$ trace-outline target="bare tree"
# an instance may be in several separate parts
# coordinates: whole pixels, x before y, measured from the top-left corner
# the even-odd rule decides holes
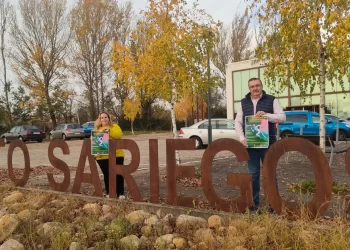
[[[45,102],[47,108],[54,127],[57,126],[55,110],[52,98],[52,93],[60,84],[61,80],[65,78],[64,72],[67,67],[65,60],[67,55],[70,38],[69,23],[66,6],[66,1],[62,0],[20,0],[19,4],[20,10],[20,18],[21,24],[16,20],[11,31],[14,49],[12,56],[14,63],[13,69],[23,84],[31,91],[31,95],[41,102]]]
[[[72,66],[73,71],[83,82],[87,92],[89,103],[90,119],[94,119],[99,111],[105,109],[105,93],[108,92],[107,88],[108,80],[112,85],[113,81],[111,76],[110,63],[110,57],[113,40],[123,39],[126,31],[125,28],[130,21],[129,19],[132,7],[130,2],[123,5],[118,5],[117,0],[79,0],[76,7],[71,11],[72,21],[71,25],[74,39],[74,47],[73,51],[74,63]]]
[[[236,14],[230,26],[226,26],[222,25],[220,32],[219,40],[214,49],[213,63],[220,72],[220,76],[222,83],[220,87],[225,88],[226,69],[226,64],[231,62],[235,62],[249,59],[253,55],[253,51],[251,47],[251,41],[252,37],[250,33],[249,25],[250,23],[249,18],[243,15]]]
[[[10,104],[9,97],[10,87],[10,83],[7,78],[7,68],[6,64],[5,47],[5,36],[10,26],[14,19],[15,13],[13,9],[13,6],[10,4],[5,0],[0,0],[0,45],[1,55],[3,66],[3,79],[1,79],[4,85],[5,102],[6,110],[6,118],[8,125],[12,125],[11,105]]]
[[[248,17],[246,16],[240,16],[236,14],[232,22],[231,29],[231,44],[232,50],[233,62],[236,62],[249,59],[252,56],[253,52],[251,46],[252,35],[250,33],[250,27],[249,29],[250,22]]]
[[[224,83],[226,74],[225,71],[226,64],[232,61],[233,61],[233,49],[230,43],[230,27],[226,26],[222,24],[220,31],[218,42],[215,47],[214,50],[214,54],[213,61],[215,65],[220,72],[220,77],[223,83]]]

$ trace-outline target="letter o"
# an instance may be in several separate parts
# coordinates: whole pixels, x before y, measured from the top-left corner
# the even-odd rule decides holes
[[[24,187],[26,184],[29,178],[30,170],[30,159],[28,149],[25,144],[22,140],[16,139],[9,145],[8,154],[8,168],[9,176],[12,182],[17,186]],[[13,156],[13,152],[16,147],[20,147],[22,151],[24,156],[25,164],[24,173],[22,178],[21,179],[17,179],[13,171],[13,165],[12,161]]]
[[[315,194],[311,202],[306,207],[312,216],[322,215],[328,207],[331,199],[332,191],[332,179],[328,161],[324,153],[314,144],[306,139],[298,138],[287,138],[278,141],[271,146],[266,155],[263,165],[263,187],[269,203],[278,214],[282,214],[282,207],[286,208],[288,213],[292,215],[300,215],[300,209],[289,207],[279,194],[276,185],[274,185],[276,178],[276,170],[278,161],[283,154],[290,151],[296,151],[305,155],[311,162],[314,171],[316,183],[316,189]]]

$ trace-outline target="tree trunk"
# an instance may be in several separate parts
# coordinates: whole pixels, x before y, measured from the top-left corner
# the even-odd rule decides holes
[[[173,138],[175,139],[179,139],[178,138],[176,123],[175,112],[175,108],[176,92],[175,83],[172,83],[172,88],[171,105],[171,114]],[[175,151],[176,157],[176,162],[178,165],[182,162],[180,162],[180,158],[179,151],[177,150]]]
[[[53,127],[54,129],[57,125],[56,117],[55,115],[55,111],[53,107],[52,106],[51,99],[49,95],[49,80],[44,80],[45,82],[45,95],[48,108],[49,112]]]
[[[102,60],[101,58],[100,67],[100,80],[101,96],[101,111],[105,111],[105,106],[104,101],[105,103],[104,96],[104,91],[103,76],[103,65]]]
[[[134,136],[133,124],[133,121],[131,121],[131,131]]]
[[[2,31],[1,36],[1,53],[3,65],[4,86],[5,98],[6,104],[5,102],[7,115],[8,121],[10,126],[12,126],[12,118],[11,111],[10,107],[9,98],[10,85],[7,80],[7,75],[6,62],[4,52],[4,45],[5,47],[4,40],[5,31]]]
[[[326,75],[325,68],[325,49],[322,42],[321,37],[321,35],[319,35],[319,52],[320,70],[319,74],[320,74],[320,121],[320,128],[319,132],[320,136],[320,147],[323,152],[325,152],[325,87],[326,89],[325,82],[326,78],[325,73]]]
[[[90,120],[92,120],[96,119],[96,115],[95,104],[93,96],[93,87],[91,81],[90,83],[89,90],[88,97],[89,95],[90,111]]]

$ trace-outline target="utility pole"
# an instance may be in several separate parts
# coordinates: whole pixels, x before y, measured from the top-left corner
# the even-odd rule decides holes
[[[212,133],[211,116],[211,96],[210,79],[210,55],[209,46],[209,42],[208,40],[207,51],[207,67],[208,73],[207,71],[208,81],[208,94],[207,99],[208,97],[208,103],[207,107],[208,111],[208,122],[209,120],[208,129],[208,144],[211,144],[212,140]],[[210,37],[211,33],[209,30],[209,35]]]

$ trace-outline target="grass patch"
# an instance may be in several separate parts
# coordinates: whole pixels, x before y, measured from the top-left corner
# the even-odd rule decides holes
[[[314,194],[316,189],[316,184],[315,180],[305,180],[300,183],[294,184],[289,184],[288,186],[288,190],[295,193],[310,194]],[[340,184],[336,182],[332,182],[332,191],[334,195],[342,196],[350,194],[350,185]]]

